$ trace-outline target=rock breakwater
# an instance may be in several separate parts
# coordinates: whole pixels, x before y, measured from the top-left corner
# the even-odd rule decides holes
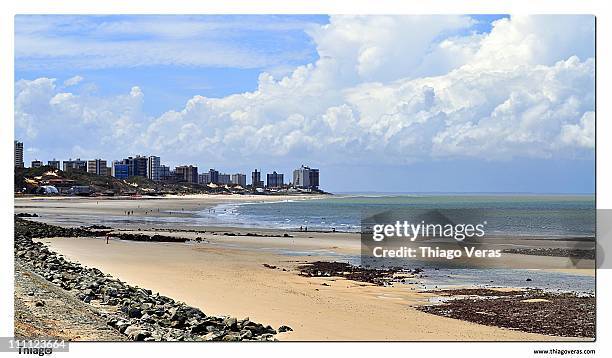
[[[43,243],[34,241],[32,238],[97,236],[101,233],[82,228],[67,228],[30,221],[15,217],[15,238],[14,245],[15,259],[25,268],[31,270],[53,284],[71,293],[82,302],[92,305],[108,324],[132,340],[137,341],[266,341],[275,340],[276,330],[270,326],[254,322],[247,318],[239,319],[227,316],[223,317],[208,316],[199,309],[143,288],[132,286],[94,268],[89,268],[67,260],[47,248]],[[282,331],[291,331],[284,325]]]

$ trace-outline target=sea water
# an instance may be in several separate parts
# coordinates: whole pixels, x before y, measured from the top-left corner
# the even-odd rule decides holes
[[[457,211],[465,209],[479,212],[483,221],[487,221],[487,234],[519,236],[586,237],[595,237],[595,203],[593,195],[521,195],[517,194],[479,195],[367,194],[346,194],[313,200],[292,200],[273,202],[221,204],[213,208],[200,211],[195,214],[200,223],[236,227],[252,227],[297,230],[307,228],[311,231],[337,231],[360,232],[362,218],[382,212],[412,209],[417,210]]]

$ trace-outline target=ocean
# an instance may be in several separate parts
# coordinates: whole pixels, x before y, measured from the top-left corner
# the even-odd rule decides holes
[[[521,236],[582,237],[593,237],[595,233],[595,195],[539,195],[517,194],[448,195],[402,194],[339,194],[328,198],[305,200],[290,200],[277,202],[243,203],[232,203],[218,205],[213,208],[195,212],[193,217],[201,224],[237,227],[269,228],[293,230],[307,227],[309,231],[336,231],[359,232],[363,218],[385,212],[430,212],[449,213],[462,211],[477,213],[478,220],[487,222],[487,234]]]
[[[273,202],[226,204],[218,205],[213,208],[197,212],[193,218],[200,223],[220,226],[254,228],[271,228],[292,230],[307,227],[309,231],[337,231],[360,232],[363,218],[389,211],[398,213],[435,211],[443,213],[467,211],[477,213],[479,219],[487,222],[487,233],[497,235],[560,238],[591,238],[595,236],[596,220],[595,199],[594,195],[462,194],[437,195],[411,194],[340,194],[328,198],[308,200],[293,200]],[[428,289],[475,285],[481,287],[512,287],[535,288],[551,291],[593,293],[595,288],[595,278],[591,276],[538,270],[504,269],[462,269],[441,268],[428,271],[417,286],[420,289]],[[359,255],[336,255],[336,260],[360,265]],[[282,251],[278,253],[289,255],[315,255],[319,253]],[[322,252],[321,255],[334,255],[329,252]]]

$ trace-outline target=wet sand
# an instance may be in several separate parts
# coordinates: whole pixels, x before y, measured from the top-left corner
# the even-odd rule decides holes
[[[218,195],[195,194],[191,195],[156,197],[101,197],[97,198],[81,197],[25,197],[15,198],[15,212],[35,212],[40,215],[47,214],[51,216],[55,214],[78,216],[82,215],[121,216],[127,211],[134,212],[129,216],[144,217],[179,217],[189,215],[191,211],[201,210],[225,203],[262,202],[268,202],[292,200],[313,200],[330,197],[326,195]]]

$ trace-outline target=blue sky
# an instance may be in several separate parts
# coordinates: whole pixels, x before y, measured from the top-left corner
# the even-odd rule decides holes
[[[141,21],[182,23],[209,22],[225,24],[226,28],[218,25],[206,38],[214,37],[213,42],[239,48],[247,44],[252,51],[267,57],[267,61],[250,62],[248,58],[232,65],[182,64],[169,63],[165,64],[125,62],[111,65],[86,60],[86,55],[60,57],[51,61],[47,56],[30,56],[16,59],[15,79],[31,79],[40,77],[69,78],[76,75],[74,62],[84,60],[77,74],[96,85],[97,93],[104,96],[125,93],[136,84],[157,100],[145,103],[144,111],[151,115],[159,115],[170,109],[181,109],[186,101],[196,95],[220,97],[252,90],[256,88],[259,74],[263,71],[280,71],[317,60],[317,54],[313,44],[302,29],[310,24],[323,24],[328,22],[327,16],[174,16],[139,16],[115,15],[111,16],[16,16],[16,34],[21,32],[21,23],[25,29],[33,23],[44,25],[44,37],[71,39],[76,46],[80,41],[98,42],[111,46],[115,43],[131,41],[150,41],[153,47],[156,41],[167,41],[167,37],[155,32],[108,31],[103,35],[99,33],[99,26]],[[251,28],[241,23],[241,19],[256,24],[276,24],[280,27],[285,26],[287,31]],[[198,41],[188,37],[188,41]]]
[[[15,136],[25,142],[26,160],[77,157],[101,157],[110,161],[134,154],[157,154],[170,166],[190,163],[229,172],[249,172],[255,167],[288,173],[302,163],[321,168],[323,188],[333,191],[407,191],[594,192],[594,18],[589,16],[540,16],[516,18],[502,15],[404,16],[63,16],[24,16],[15,17],[15,81],[16,95]],[[358,180],[346,180],[346,173],[378,173]]]

